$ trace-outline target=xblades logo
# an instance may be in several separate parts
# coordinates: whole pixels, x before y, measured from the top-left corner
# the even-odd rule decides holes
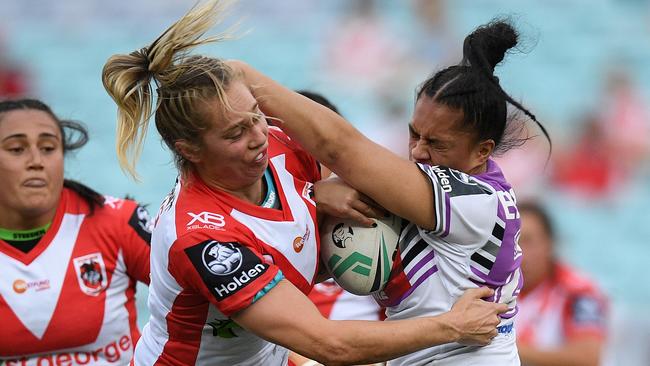
[[[223,215],[217,214],[210,212],[205,211],[198,214],[187,212],[188,215],[193,218],[186,224],[186,230],[201,229],[205,229],[222,230],[225,225],[225,220]]]

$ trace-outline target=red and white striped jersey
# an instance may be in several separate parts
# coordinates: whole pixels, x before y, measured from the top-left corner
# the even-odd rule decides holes
[[[313,159],[278,130],[271,128],[269,132],[269,165],[281,204],[281,209],[266,208],[252,204],[220,190],[209,187],[196,174],[187,180],[179,180],[173,191],[164,201],[156,218],[152,239],[152,279],[148,301],[151,317],[136,348],[134,365],[282,365],[287,363],[288,352],[285,348],[268,342],[241,328],[230,319],[231,315],[247,307],[265,294],[283,278],[290,280],[296,287],[305,293],[310,291],[317,273],[319,241],[317,230],[315,205],[310,196],[314,181],[320,179],[318,165]]]
[[[604,338],[606,334],[608,304],[604,295],[600,292],[595,284],[566,265],[557,263],[554,268],[553,275],[538,285],[530,291],[522,292],[519,297],[519,304],[520,312],[516,320],[518,342],[547,350],[562,346],[567,341],[576,337],[589,336]]]
[[[333,320],[365,320],[376,321],[385,319],[384,308],[379,306],[372,296],[359,296],[348,292],[343,289],[331,279],[320,283],[316,284],[308,296],[324,317]]]
[[[2,322],[0,329],[0,360],[11,366],[46,365],[125,365],[131,360],[135,343],[139,337],[134,300],[136,280],[149,283],[149,256],[150,222],[145,209],[131,201],[106,196],[104,207],[96,207],[93,214],[89,214],[89,205],[72,190],[64,188],[53,222],[38,244],[29,253],[23,253],[0,239],[0,318]]]

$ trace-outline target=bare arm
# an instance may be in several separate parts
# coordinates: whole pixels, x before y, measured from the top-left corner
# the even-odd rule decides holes
[[[450,312],[434,317],[382,322],[358,321],[332,321],[323,317],[309,300],[288,281],[283,280],[263,297],[252,305],[234,315],[233,320],[243,327],[263,338],[286,347],[309,358],[328,365],[340,365],[378,362],[395,358],[431,346],[457,341],[473,344],[485,344],[496,335],[496,326],[499,321],[497,312],[506,311],[506,305],[481,301],[481,297],[489,296],[492,291],[486,288],[469,290],[454,306]]]
[[[596,366],[600,364],[602,348],[602,341],[595,337],[582,337],[579,339],[571,340],[559,348],[551,350],[541,350],[530,346],[518,345],[521,362],[527,366]]]
[[[432,204],[433,194],[428,180],[415,164],[399,157],[388,150],[368,139],[343,118],[327,108],[281,85],[242,62],[229,61],[229,65],[243,72],[246,84],[250,86],[262,109],[266,113],[281,120],[275,123],[291,137],[297,141],[318,160],[355,188],[367,195],[388,210],[424,228],[431,229],[435,227],[435,212]]]

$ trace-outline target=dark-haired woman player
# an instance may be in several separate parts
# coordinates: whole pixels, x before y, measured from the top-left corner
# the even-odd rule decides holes
[[[60,120],[46,104],[36,100],[24,99],[0,101],[0,240],[0,364],[13,365],[126,365],[130,361],[139,333],[137,328],[134,298],[136,281],[149,282],[150,227],[147,211],[133,201],[104,196],[77,182],[64,179],[64,154],[81,147],[88,141],[88,133],[81,124],[71,121]]]
[[[486,347],[473,347],[454,343],[428,348],[399,358],[390,365],[519,365],[512,318],[517,314],[516,298],[523,283],[520,269],[521,252],[517,243],[520,223],[514,192],[491,156],[523,142],[508,134],[516,120],[508,117],[508,103],[538,123],[534,116],[505,92],[494,75],[494,67],[503,60],[505,52],[517,44],[518,36],[514,28],[506,21],[495,21],[476,30],[465,39],[463,61],[440,71],[425,81],[417,94],[415,109],[410,126],[410,161],[403,160],[368,139],[337,114],[292,92],[244,64],[232,60],[231,65],[242,71],[266,114],[279,119],[278,125],[322,163],[351,185],[390,211],[411,221],[402,234],[390,282],[375,298],[387,308],[388,320],[430,316],[447,311],[456,299],[467,289],[486,285],[496,290],[490,300],[508,305],[509,311],[501,316],[497,337]],[[321,194],[326,183],[317,183]]]

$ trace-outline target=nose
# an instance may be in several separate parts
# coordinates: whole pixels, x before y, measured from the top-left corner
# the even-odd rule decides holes
[[[268,134],[268,126],[265,122],[263,123],[257,123],[251,127],[251,132],[252,136],[250,146],[251,149],[256,149],[263,145],[267,142]]]
[[[411,151],[410,153],[413,160],[418,161],[426,162],[431,160],[431,157],[429,152],[427,148],[426,149],[427,143],[421,140],[416,141],[411,147]]]
[[[29,148],[30,156],[29,154],[28,167],[31,169],[37,169],[39,170],[43,168],[43,159],[41,151],[37,146],[36,146]]]

